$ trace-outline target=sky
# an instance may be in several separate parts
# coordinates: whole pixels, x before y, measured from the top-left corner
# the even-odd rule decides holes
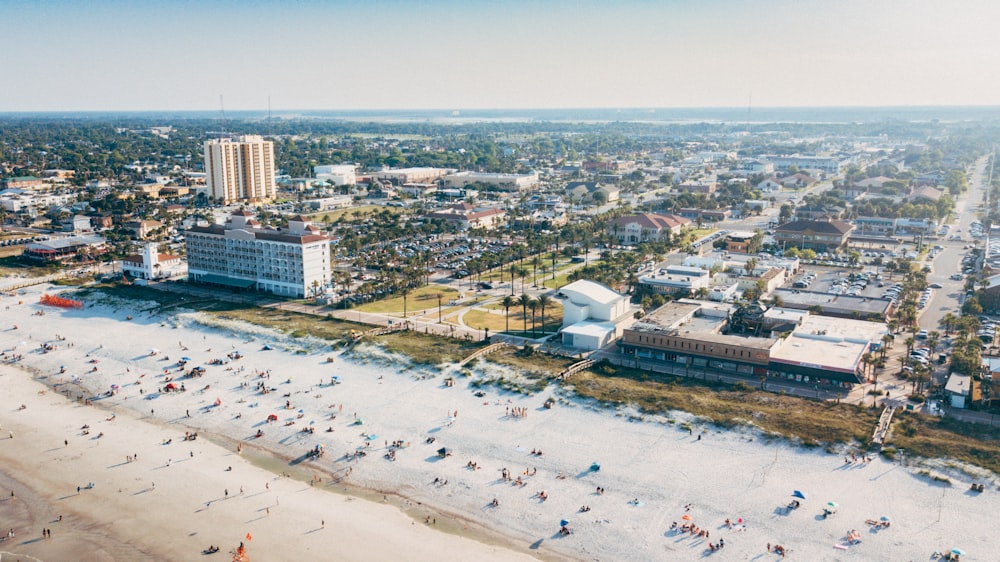
[[[532,0],[329,0],[0,0],[0,77],[0,111],[63,111],[218,110],[222,95],[226,110],[266,110],[269,97],[274,110],[714,107],[1000,105],[1000,3],[993,0]]]

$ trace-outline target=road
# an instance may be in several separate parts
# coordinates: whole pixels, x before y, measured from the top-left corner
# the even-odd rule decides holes
[[[940,322],[944,315],[950,312],[957,315],[961,307],[961,300],[964,294],[964,281],[951,280],[950,276],[961,271],[961,261],[967,251],[962,248],[969,243],[965,241],[951,241],[942,239],[935,243],[945,247],[931,263],[932,270],[928,277],[928,283],[940,283],[944,288],[935,291],[928,305],[919,318],[919,327],[929,330],[940,330]],[[963,238],[968,234],[970,224],[979,219],[976,215],[986,189],[985,182],[986,167],[988,163],[988,156],[982,156],[973,167],[969,190],[966,195],[957,202],[955,214],[957,218],[952,227],[951,233],[957,233],[960,228]]]

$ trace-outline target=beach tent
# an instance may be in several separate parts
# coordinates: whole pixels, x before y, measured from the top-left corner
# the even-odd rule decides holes
[[[806,496],[804,492],[797,490],[795,490],[792,494],[792,496],[801,499],[806,499]]]
[[[599,463],[595,462],[593,462],[590,466],[590,470],[593,471],[599,471],[601,467]]]
[[[278,421],[278,417],[277,415],[272,413],[268,415],[267,420],[268,422],[277,421]]]
[[[174,383],[169,383],[165,386],[165,390],[170,391],[178,389]]]
[[[437,453],[439,457],[444,458],[451,455],[452,454],[452,450],[448,448],[443,447],[439,449],[438,448]]]

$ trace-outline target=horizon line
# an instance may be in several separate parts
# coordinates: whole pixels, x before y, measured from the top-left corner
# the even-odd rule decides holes
[[[270,108],[270,112],[293,112],[316,111],[343,112],[389,112],[412,111],[423,112],[438,111],[628,111],[685,110],[737,110],[752,113],[754,109],[947,109],[979,109],[1000,108],[1000,104],[898,104],[896,105],[761,105],[750,107],[717,105],[695,106],[556,106],[486,107],[429,107],[411,108],[389,107],[348,108]],[[193,112],[217,112],[219,108],[196,109],[192,108],[182,109],[149,108],[145,109],[68,109],[0,110],[0,115],[17,114],[113,113],[172,112],[176,113]],[[269,111],[265,105],[259,108],[239,109],[230,109],[229,112]]]

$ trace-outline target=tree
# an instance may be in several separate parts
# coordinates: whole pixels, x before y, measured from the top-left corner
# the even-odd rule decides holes
[[[532,314],[532,337],[536,336],[535,335],[535,329],[536,325],[535,321],[536,317],[536,312],[538,308],[538,301],[535,299],[531,299],[528,306],[531,310]]]
[[[541,329],[543,334],[545,333],[545,313],[546,307],[552,305],[552,298],[545,294],[541,294],[537,299],[538,305],[540,309],[542,321]]]
[[[522,293],[518,300],[519,304],[521,304],[522,308],[524,332],[527,333],[527,310],[532,301],[531,297],[525,293]]]
[[[505,331],[509,332],[509,309],[514,306],[518,302],[513,297],[508,295],[503,298],[502,304],[505,310]]]
[[[757,258],[751,258],[745,262],[744,268],[747,276],[751,276],[756,267],[758,263]]]

